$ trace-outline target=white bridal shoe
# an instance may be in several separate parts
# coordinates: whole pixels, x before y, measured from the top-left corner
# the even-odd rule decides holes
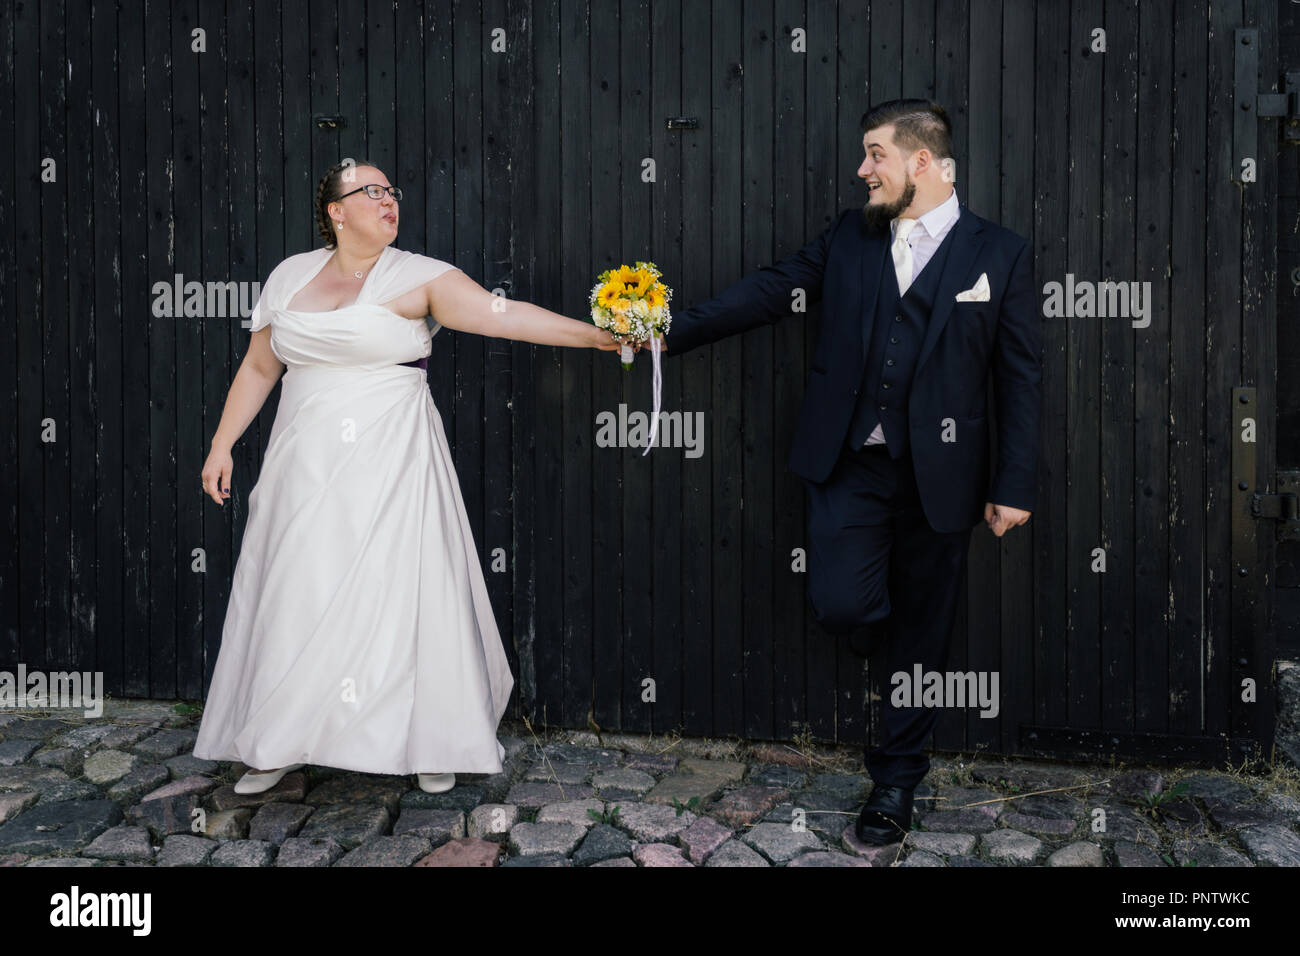
[[[452,789],[455,785],[455,773],[447,773],[432,774],[426,773],[418,773],[417,776],[420,789],[425,792],[432,793],[440,793]]]
[[[302,768],[305,764],[293,764],[275,771],[263,773],[246,772],[234,786],[234,791],[239,794],[254,794],[264,792],[276,786],[286,774]]]

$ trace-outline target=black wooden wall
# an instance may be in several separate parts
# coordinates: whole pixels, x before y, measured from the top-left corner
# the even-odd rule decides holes
[[[1146,330],[1119,319],[1046,319],[1041,491],[1031,523],[999,539],[977,528],[951,668],[1000,672],[1001,716],[945,712],[936,745],[994,751],[1205,753],[1272,736],[1267,534],[1250,538],[1251,568],[1233,560],[1232,389],[1258,390],[1260,489],[1274,464],[1278,149],[1262,120],[1259,182],[1242,185],[1232,151],[1235,27],[1259,27],[1261,91],[1278,89],[1277,0],[891,0],[589,0],[225,0],[123,1],[21,0],[2,11],[0,65],[0,302],[9,347],[0,366],[0,488],[6,538],[0,553],[0,663],[101,669],[114,695],[201,698],[215,660],[241,531],[278,391],[237,446],[231,505],[221,510],[200,492],[199,471],[249,334],[238,319],[153,319],[149,288],[160,279],[262,280],[283,257],[319,245],[311,210],[318,175],[341,156],[368,156],[406,191],[398,247],[452,261],[486,287],[581,318],[595,274],[613,264],[652,257],[684,307],[803,245],[843,208],[862,204],[860,116],[872,102],[905,95],[939,99],[955,121],[959,197],[975,211],[1033,239],[1038,284],[1076,277],[1153,282],[1156,310]],[[783,467],[819,321],[816,311],[665,362],[664,408],[705,413],[705,455],[596,447],[596,414],[649,405],[649,361],[625,375],[612,356],[444,333],[435,338],[428,380],[448,431],[484,569],[500,546],[510,567],[486,577],[518,683],[518,712],[562,726],[789,739],[802,733],[859,744],[865,731],[863,665],[814,626],[791,550],[807,546],[802,484]],[[1233,660],[1264,689],[1260,705],[1242,706]],[[695,117],[697,129],[668,129],[667,117]],[[56,160],[57,181],[41,182],[42,158]],[[1106,549],[1108,572],[1092,572],[1094,548]],[[193,29],[206,31],[206,53],[191,51]],[[657,702],[642,702],[645,677],[656,681]]]

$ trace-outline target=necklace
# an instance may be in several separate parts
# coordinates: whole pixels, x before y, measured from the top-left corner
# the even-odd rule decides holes
[[[358,270],[358,271],[354,272],[354,276],[357,278],[362,278],[363,273],[362,272]]]

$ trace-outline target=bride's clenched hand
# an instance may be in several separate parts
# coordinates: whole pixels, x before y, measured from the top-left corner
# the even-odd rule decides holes
[[[202,470],[202,485],[204,492],[220,505],[224,505],[224,500],[229,497],[230,478],[233,468],[233,462],[229,449],[213,446]]]

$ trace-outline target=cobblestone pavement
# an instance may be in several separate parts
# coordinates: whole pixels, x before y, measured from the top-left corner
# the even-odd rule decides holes
[[[437,796],[420,792],[413,776],[369,775],[310,765],[262,795],[240,796],[232,788],[245,766],[201,760],[191,754],[199,719],[168,701],[109,700],[100,718],[86,719],[78,712],[8,711],[0,714],[0,866],[997,866],[1300,866],[1300,775],[1281,765],[1263,775],[1018,761],[947,754],[934,756],[932,771],[917,792],[915,823],[907,839],[886,847],[863,846],[852,835],[857,813],[871,788],[857,748],[567,732],[536,734],[508,720],[499,733],[508,755],[501,775],[458,775],[455,789]]]

